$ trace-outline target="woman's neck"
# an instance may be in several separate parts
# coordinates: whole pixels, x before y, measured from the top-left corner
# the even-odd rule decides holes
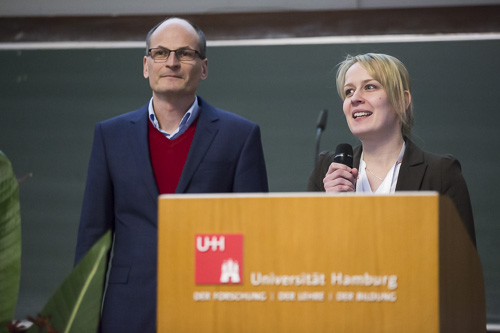
[[[365,163],[365,167],[366,175],[370,184],[372,191],[375,192],[383,182],[389,172],[394,166],[400,154],[404,141],[402,134],[392,139],[388,140],[382,140],[378,142],[368,141],[370,142],[362,142],[363,146],[363,160]]]
[[[382,139],[376,142],[371,140],[367,142],[362,141],[363,151],[363,159],[372,172],[379,171],[380,174],[385,174],[396,162],[402,148],[404,140],[402,134],[391,138]]]

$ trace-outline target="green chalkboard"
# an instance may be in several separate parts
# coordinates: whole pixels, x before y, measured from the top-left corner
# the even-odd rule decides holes
[[[500,40],[478,41],[363,44],[214,47],[208,49],[209,79],[201,84],[199,94],[212,104],[239,114],[260,124],[267,165],[271,192],[305,191],[308,177],[312,168],[315,148],[315,127],[320,109],[329,109],[328,124],[321,143],[321,150],[332,149],[340,142],[357,143],[345,123],[335,85],[335,66],[345,55],[368,52],[381,52],[396,56],[407,65],[412,78],[416,117],[413,140],[424,149],[438,153],[451,153],[461,161],[465,177],[469,185],[475,217],[478,248],[483,265],[487,296],[488,323],[500,323],[500,210],[496,205],[500,180],[497,173],[500,161],[498,129],[500,125],[497,78],[500,72]],[[21,292],[17,310],[17,318],[36,314],[72,267],[76,235],[94,126],[97,122],[140,107],[148,101],[151,95],[147,81],[142,76],[142,48],[130,49],[0,50],[0,149],[10,158],[17,176],[34,174],[20,185],[23,243]]]

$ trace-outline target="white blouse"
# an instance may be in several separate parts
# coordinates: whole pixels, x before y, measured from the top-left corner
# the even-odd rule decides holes
[[[366,192],[380,194],[394,194],[399,174],[400,167],[402,162],[405,150],[405,142],[403,142],[402,148],[396,162],[386,175],[382,183],[374,193],[370,186],[367,175],[366,170],[366,164],[363,159],[363,153],[362,153],[360,161],[358,178],[356,185],[356,192]]]

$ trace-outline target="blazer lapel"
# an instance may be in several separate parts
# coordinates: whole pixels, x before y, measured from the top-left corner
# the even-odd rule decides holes
[[[159,193],[151,163],[149,152],[148,127],[148,103],[146,105],[132,114],[130,121],[130,129],[128,137],[130,140],[130,145],[136,161],[136,171],[140,174],[145,185],[156,205],[158,199]]]
[[[427,168],[427,164],[424,160],[423,152],[409,140],[406,140],[406,148],[399,174],[397,183],[396,187],[396,191],[416,191],[421,189],[421,186],[424,175]]]
[[[200,111],[196,126],[197,127],[195,133],[186,162],[177,187],[175,193],[185,193],[188,186],[199,165],[205,156],[215,137],[218,131],[217,122],[218,118],[217,111],[211,106],[198,96],[200,107]]]
[[[360,145],[354,148],[353,157],[353,168],[355,168],[359,169],[360,162],[362,150],[362,146]]]
[[[399,172],[398,181],[396,187],[396,191],[413,191],[420,190],[423,178],[427,167],[427,163],[425,163],[423,153],[412,141],[406,139],[406,148],[401,167]],[[362,146],[359,146],[354,149],[353,167],[359,168],[360,161],[362,150]]]

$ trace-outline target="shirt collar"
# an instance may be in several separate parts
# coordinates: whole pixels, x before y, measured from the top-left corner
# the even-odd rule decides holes
[[[386,175],[382,183],[379,187],[374,193],[381,194],[391,194],[395,192],[396,185],[398,180],[400,167],[403,160],[404,153],[406,148],[405,142],[403,140],[403,145],[401,149],[400,153],[394,165],[391,169]],[[358,179],[356,185],[356,192],[372,192],[368,179],[366,172],[366,164],[363,159],[363,152],[360,159],[359,172]]]
[[[164,134],[166,138],[172,140],[183,134],[194,122],[199,115],[200,109],[197,96],[195,96],[195,100],[183,117],[180,122],[179,126],[172,133],[168,133],[160,128],[160,125],[155,114],[153,104],[153,99],[152,97],[149,103],[148,110],[149,118],[154,127],[163,134]]]

